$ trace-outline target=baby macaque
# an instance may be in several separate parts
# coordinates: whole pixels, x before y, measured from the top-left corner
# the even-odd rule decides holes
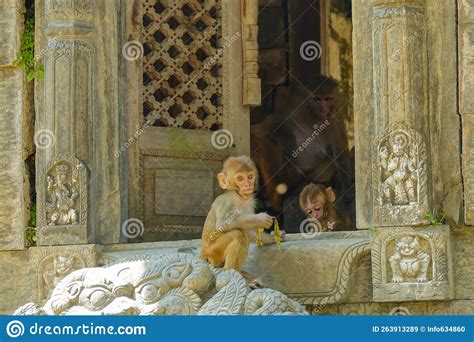
[[[331,187],[325,187],[324,185],[311,183],[303,188],[299,199],[301,208],[306,214],[308,218],[318,220],[321,225],[321,231],[325,232],[330,231],[350,229],[351,226],[349,217],[344,217],[335,206],[336,195]]]
[[[247,156],[230,157],[224,162],[223,169],[218,175],[219,186],[227,191],[215,199],[207,216],[204,226],[201,244],[201,257],[217,267],[231,268],[240,272],[246,258],[250,241],[256,237],[256,227],[269,228],[273,223],[273,217],[265,213],[254,214],[255,204],[254,193],[258,176],[256,167],[253,161]],[[273,243],[274,239],[270,234],[264,233],[263,244]]]

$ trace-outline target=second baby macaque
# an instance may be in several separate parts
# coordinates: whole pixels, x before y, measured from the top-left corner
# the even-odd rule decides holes
[[[316,220],[321,224],[321,231],[347,230],[351,228],[351,223],[349,218],[341,214],[335,205],[336,195],[331,187],[326,187],[321,184],[314,184],[312,183],[305,186],[301,192],[299,200],[301,208],[306,214],[308,218]]]

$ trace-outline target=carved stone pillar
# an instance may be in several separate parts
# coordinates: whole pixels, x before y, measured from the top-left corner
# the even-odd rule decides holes
[[[424,216],[430,211],[430,160],[427,147],[429,132],[428,87],[425,4],[425,0],[384,1],[364,1],[368,6],[362,4],[355,6],[354,25],[354,54],[356,133],[357,169],[356,176],[357,190],[357,227],[413,225],[424,223]]]
[[[115,88],[110,88],[107,80],[117,83],[116,73],[118,56],[114,43],[108,44],[103,26],[103,17],[107,12],[107,22],[113,32],[115,26],[115,15],[110,2],[99,2],[91,0],[46,0],[37,7],[37,47],[38,57],[44,65],[44,80],[37,83],[36,99],[37,111],[35,143],[37,147],[36,163],[37,169],[36,189],[37,193],[38,236],[40,245],[51,245],[119,242],[120,205],[118,165],[119,159],[112,156],[118,147],[118,110],[113,105],[116,98]],[[107,60],[109,55],[115,55],[113,60]]]

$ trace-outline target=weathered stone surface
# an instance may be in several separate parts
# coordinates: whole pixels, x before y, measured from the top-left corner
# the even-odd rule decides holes
[[[18,0],[2,0],[1,6],[2,10],[2,14],[0,16],[0,65],[9,65],[16,58],[21,46],[21,37],[23,26],[23,21],[24,1]]]
[[[462,119],[462,140],[463,144],[462,148],[463,152],[462,156],[464,181],[464,203],[465,207],[464,218],[467,224],[474,224],[474,120],[474,100],[472,95],[474,91],[474,3],[471,1],[463,0],[458,2],[458,35],[459,57],[459,82],[458,86],[459,92],[459,109]]]
[[[245,279],[235,270],[216,269],[200,259],[188,254],[168,254],[151,257],[138,255],[128,260],[123,260],[104,268],[85,268],[75,271],[58,281],[49,298],[42,309],[30,303],[18,309],[15,314],[26,315],[30,314],[67,315],[97,314],[114,315],[282,315],[307,315],[303,307],[280,292],[269,289],[261,289],[250,292]]]
[[[3,195],[0,199],[0,250],[24,248],[24,230],[28,224],[29,214],[29,187],[24,162],[26,151],[25,146],[28,139],[25,135],[24,122],[27,118],[26,112],[27,108],[26,92],[24,86],[24,73],[19,69],[11,67],[1,67],[0,72],[0,114],[0,185]]]
[[[42,247],[34,247],[29,250],[30,264],[33,279],[32,284],[32,288],[35,300],[40,302],[47,299],[56,285],[66,276],[75,270],[87,267],[93,267],[98,265],[98,258],[103,246],[91,245],[82,245],[80,246],[64,246]]]
[[[34,277],[29,265],[29,254],[27,250],[21,251],[0,251],[0,313],[4,315],[12,313],[18,306],[29,301],[34,300],[32,289],[34,282]]]
[[[445,300],[453,297],[450,233],[448,226],[437,227],[413,228],[406,227],[379,229],[375,234],[371,250],[372,263],[373,297],[374,301],[388,302],[393,301],[428,300]]]

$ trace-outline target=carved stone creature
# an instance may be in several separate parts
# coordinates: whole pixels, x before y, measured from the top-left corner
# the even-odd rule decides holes
[[[396,253],[389,258],[393,276],[392,277],[392,283],[413,282],[428,282],[427,273],[431,258],[429,254],[421,250],[421,246],[417,236],[407,235],[396,240]]]
[[[301,305],[279,292],[269,289],[262,289],[251,292],[244,278],[236,271],[232,269],[226,270],[215,268],[204,261],[190,254],[176,254],[142,256],[126,259],[106,267],[98,268],[86,268],[75,271],[62,279],[54,289],[50,297],[42,308],[31,302],[16,310],[15,315],[36,315],[40,314],[55,315],[277,315],[281,314],[306,315],[306,311]]]

